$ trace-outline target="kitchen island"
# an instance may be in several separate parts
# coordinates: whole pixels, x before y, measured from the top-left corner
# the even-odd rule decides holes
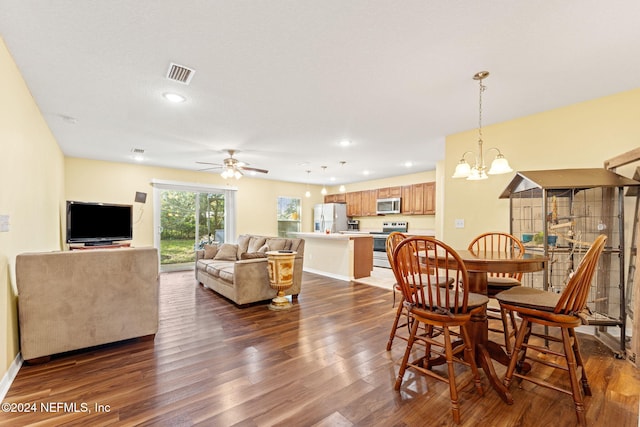
[[[347,281],[370,276],[373,266],[373,239],[370,234],[362,233],[308,233],[293,233],[296,237],[305,239],[304,270],[310,272],[327,276],[341,280]]]

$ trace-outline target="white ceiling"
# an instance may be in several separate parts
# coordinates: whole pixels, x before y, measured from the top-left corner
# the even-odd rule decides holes
[[[444,157],[444,136],[478,127],[478,83],[471,78],[477,71],[490,70],[483,99],[483,126],[502,121],[640,87],[640,0],[491,1],[449,0],[227,0],[221,1],[163,0],[0,0],[0,31],[56,139],[66,156],[134,163],[132,149],[145,149],[145,164],[192,170],[202,168],[195,161],[220,163],[227,156],[224,149],[237,149],[236,157],[252,166],[271,170],[260,178],[313,183],[348,183],[434,169],[436,162]],[[171,61],[197,70],[188,86],[164,78]],[[188,97],[184,104],[170,104],[160,96],[170,90]],[[353,142],[346,149],[337,145],[344,138]],[[404,168],[405,161],[413,161],[412,169]],[[469,149],[475,149],[475,140],[469,140]]]

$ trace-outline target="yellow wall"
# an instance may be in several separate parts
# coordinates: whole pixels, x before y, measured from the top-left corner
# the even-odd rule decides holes
[[[237,234],[250,233],[269,235],[277,235],[277,197],[281,196],[301,198],[302,208],[302,231],[312,232],[313,206],[318,203],[322,203],[323,197],[320,193],[320,186],[309,186],[312,196],[309,198],[303,197],[308,185],[244,177],[239,180],[226,181],[216,174],[139,165],[73,158],[65,158],[65,195],[67,200],[113,203],[134,204],[134,219],[141,218],[135,225],[132,243],[136,246],[153,246],[153,193],[152,180],[173,181],[223,187],[227,185],[238,189],[238,202]],[[348,185],[348,191],[354,191],[431,181],[435,180],[434,171]],[[380,229],[383,220],[408,220],[411,227],[423,229],[434,229],[434,216],[406,216],[394,215],[382,217],[360,218],[364,228]],[[136,191],[148,193],[145,205],[132,203]],[[338,192],[337,188],[328,188],[329,192]]]
[[[640,89],[625,92],[525,117],[483,128],[484,147],[498,147],[508,159],[514,171],[578,168],[603,167],[604,161],[640,146]],[[448,136],[446,140],[446,154],[444,178],[445,199],[443,217],[444,240],[456,248],[466,247],[471,238],[485,231],[509,230],[509,200],[498,200],[499,196],[516,173],[494,176],[486,180],[474,182],[450,178],[463,151],[472,150],[477,151],[477,129]],[[636,165],[618,169],[618,173],[631,178]],[[453,223],[456,218],[465,220],[465,229],[456,229]]]
[[[0,232],[0,379],[4,376],[18,352],[18,326],[17,319],[15,273],[14,268],[16,255],[23,252],[59,250],[61,242],[60,226],[63,198],[63,155],[32,97],[3,40],[0,37],[0,182],[2,186],[0,193],[0,215],[10,215],[10,232]]]
[[[153,246],[153,193],[152,180],[172,181],[222,187],[228,185],[238,189],[237,204],[237,234],[249,233],[269,235],[277,235],[277,200],[278,196],[302,198],[302,231],[312,231],[312,205],[321,201],[320,187],[311,186],[312,198],[303,197],[308,185],[302,184],[244,177],[239,180],[225,181],[218,174],[121,163],[108,162],[74,158],[66,158],[65,165],[66,199],[71,200],[95,202],[134,204],[134,219],[141,218],[134,226],[132,243],[136,246]],[[148,193],[145,205],[133,202],[136,191]]]

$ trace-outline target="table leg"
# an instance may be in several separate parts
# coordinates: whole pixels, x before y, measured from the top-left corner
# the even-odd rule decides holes
[[[502,349],[499,345],[493,342],[488,340],[488,322],[486,312],[486,306],[471,315],[470,333],[471,338],[475,344],[476,362],[484,371],[491,385],[506,404],[513,404],[513,399],[508,389],[502,384],[495,371],[493,365],[492,360],[496,360],[500,363],[506,366],[509,362],[509,357]],[[470,291],[486,295],[487,293],[487,276],[485,272],[469,272],[470,286]]]
[[[490,383],[496,392],[506,404],[513,404],[513,399],[511,394],[509,391],[499,379],[494,369],[491,356],[485,347],[480,343],[476,348],[477,357],[476,358],[479,365],[484,371]]]

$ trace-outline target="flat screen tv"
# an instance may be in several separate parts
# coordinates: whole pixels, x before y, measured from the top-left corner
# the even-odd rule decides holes
[[[114,204],[67,201],[66,216],[67,228],[66,239],[67,243],[83,243],[90,246],[103,245],[108,245],[114,242],[132,239],[132,206]]]

